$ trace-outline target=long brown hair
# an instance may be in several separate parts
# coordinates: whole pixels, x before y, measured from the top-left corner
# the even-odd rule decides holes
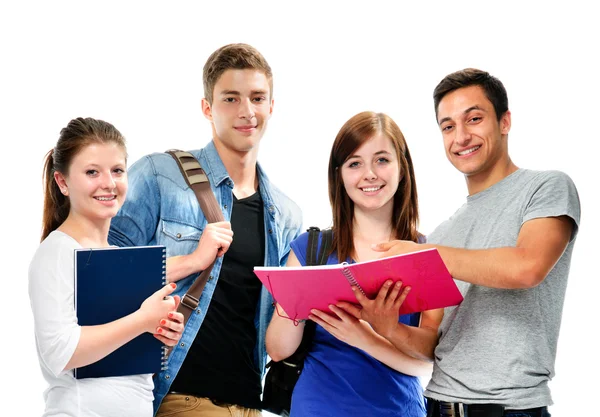
[[[334,237],[331,252],[337,251],[338,260],[342,262],[354,254],[353,229],[354,204],[345,190],[341,173],[341,166],[357,149],[375,135],[380,133],[391,139],[398,158],[402,179],[394,196],[394,204],[392,218],[392,222],[395,238],[417,242],[419,235],[417,230],[418,222],[418,206],[417,191],[413,166],[411,156],[404,137],[399,127],[388,115],[382,113],[368,112],[363,112],[354,116],[343,125],[336,137],[331,151],[328,170],[329,197],[332,209]]]
[[[51,233],[58,228],[66,219],[70,210],[69,198],[62,194],[54,178],[54,173],[59,172],[66,176],[68,175],[70,166],[74,157],[87,146],[93,143],[106,143],[113,142],[126,149],[124,137],[112,124],[92,118],[77,118],[72,120],[60,131],[60,135],[55,147],[46,154],[43,174],[44,192],[44,201],[41,242]]]

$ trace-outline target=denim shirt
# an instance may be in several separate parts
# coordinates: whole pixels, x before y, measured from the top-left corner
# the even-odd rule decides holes
[[[194,251],[207,221],[192,190],[185,181],[175,160],[166,153],[156,153],[144,157],[132,165],[128,173],[129,187],[126,202],[112,221],[109,236],[109,244],[120,246],[165,245],[168,257],[188,254]],[[298,206],[271,183],[258,164],[257,166],[259,189],[264,205],[265,243],[265,266],[284,266],[289,253],[291,241],[299,235],[302,225],[301,212]],[[215,263],[210,277],[201,295],[198,308],[191,314],[180,341],[169,354],[166,370],[154,376],[154,410],[155,414],[175,378],[203,322],[220,274],[223,257],[218,257]],[[225,221],[230,221],[232,208],[234,183],[229,176],[212,141],[203,149],[191,152],[199,161],[206,173],[217,201],[221,207]],[[273,299],[263,285],[254,322],[257,333],[257,344],[254,350],[254,359],[258,369],[264,375],[266,359],[265,337],[267,328],[273,313]],[[199,274],[195,273],[177,282],[177,288],[173,294],[183,296]]]

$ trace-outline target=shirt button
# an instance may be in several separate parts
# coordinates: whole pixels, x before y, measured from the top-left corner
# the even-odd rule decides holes
[[[177,233],[176,236],[177,238],[181,238],[181,233]]]
[[[185,343],[181,342],[183,343],[180,343],[180,345],[181,347],[185,347]]]
[[[272,229],[269,229],[268,232],[270,234],[274,233],[273,232]]]
[[[224,209],[227,209],[227,205],[224,205]]]

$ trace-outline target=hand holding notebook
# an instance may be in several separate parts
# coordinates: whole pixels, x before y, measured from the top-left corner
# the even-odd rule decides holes
[[[404,314],[446,307],[459,304],[463,298],[436,249],[425,250],[369,261],[350,264],[296,267],[255,267],[254,272],[291,319],[299,320],[307,319],[311,309],[328,311],[328,305],[343,301],[358,304],[351,287],[355,286],[369,298],[375,297],[384,282],[390,279],[395,282],[400,281],[406,286],[410,286],[411,290],[400,308],[400,314]]]

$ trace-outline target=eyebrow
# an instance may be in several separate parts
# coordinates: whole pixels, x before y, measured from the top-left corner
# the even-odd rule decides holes
[[[478,110],[480,111],[487,112],[486,110],[478,105],[473,105],[475,106],[472,106],[463,111],[463,115],[465,115],[469,113],[474,110]],[[453,119],[450,117],[444,117],[438,121],[438,125],[440,125],[447,121],[449,121]]]
[[[382,151],[375,152],[374,155],[375,156],[384,154],[388,155],[392,155],[392,153],[384,150],[380,150]],[[351,155],[346,159],[348,160],[352,158],[361,158],[361,156],[359,155],[353,154],[355,155]]]
[[[240,96],[241,94],[239,91],[235,90],[224,90],[219,93],[222,95],[233,95]],[[251,95],[267,94],[267,91],[265,90],[252,90],[251,93]]]

